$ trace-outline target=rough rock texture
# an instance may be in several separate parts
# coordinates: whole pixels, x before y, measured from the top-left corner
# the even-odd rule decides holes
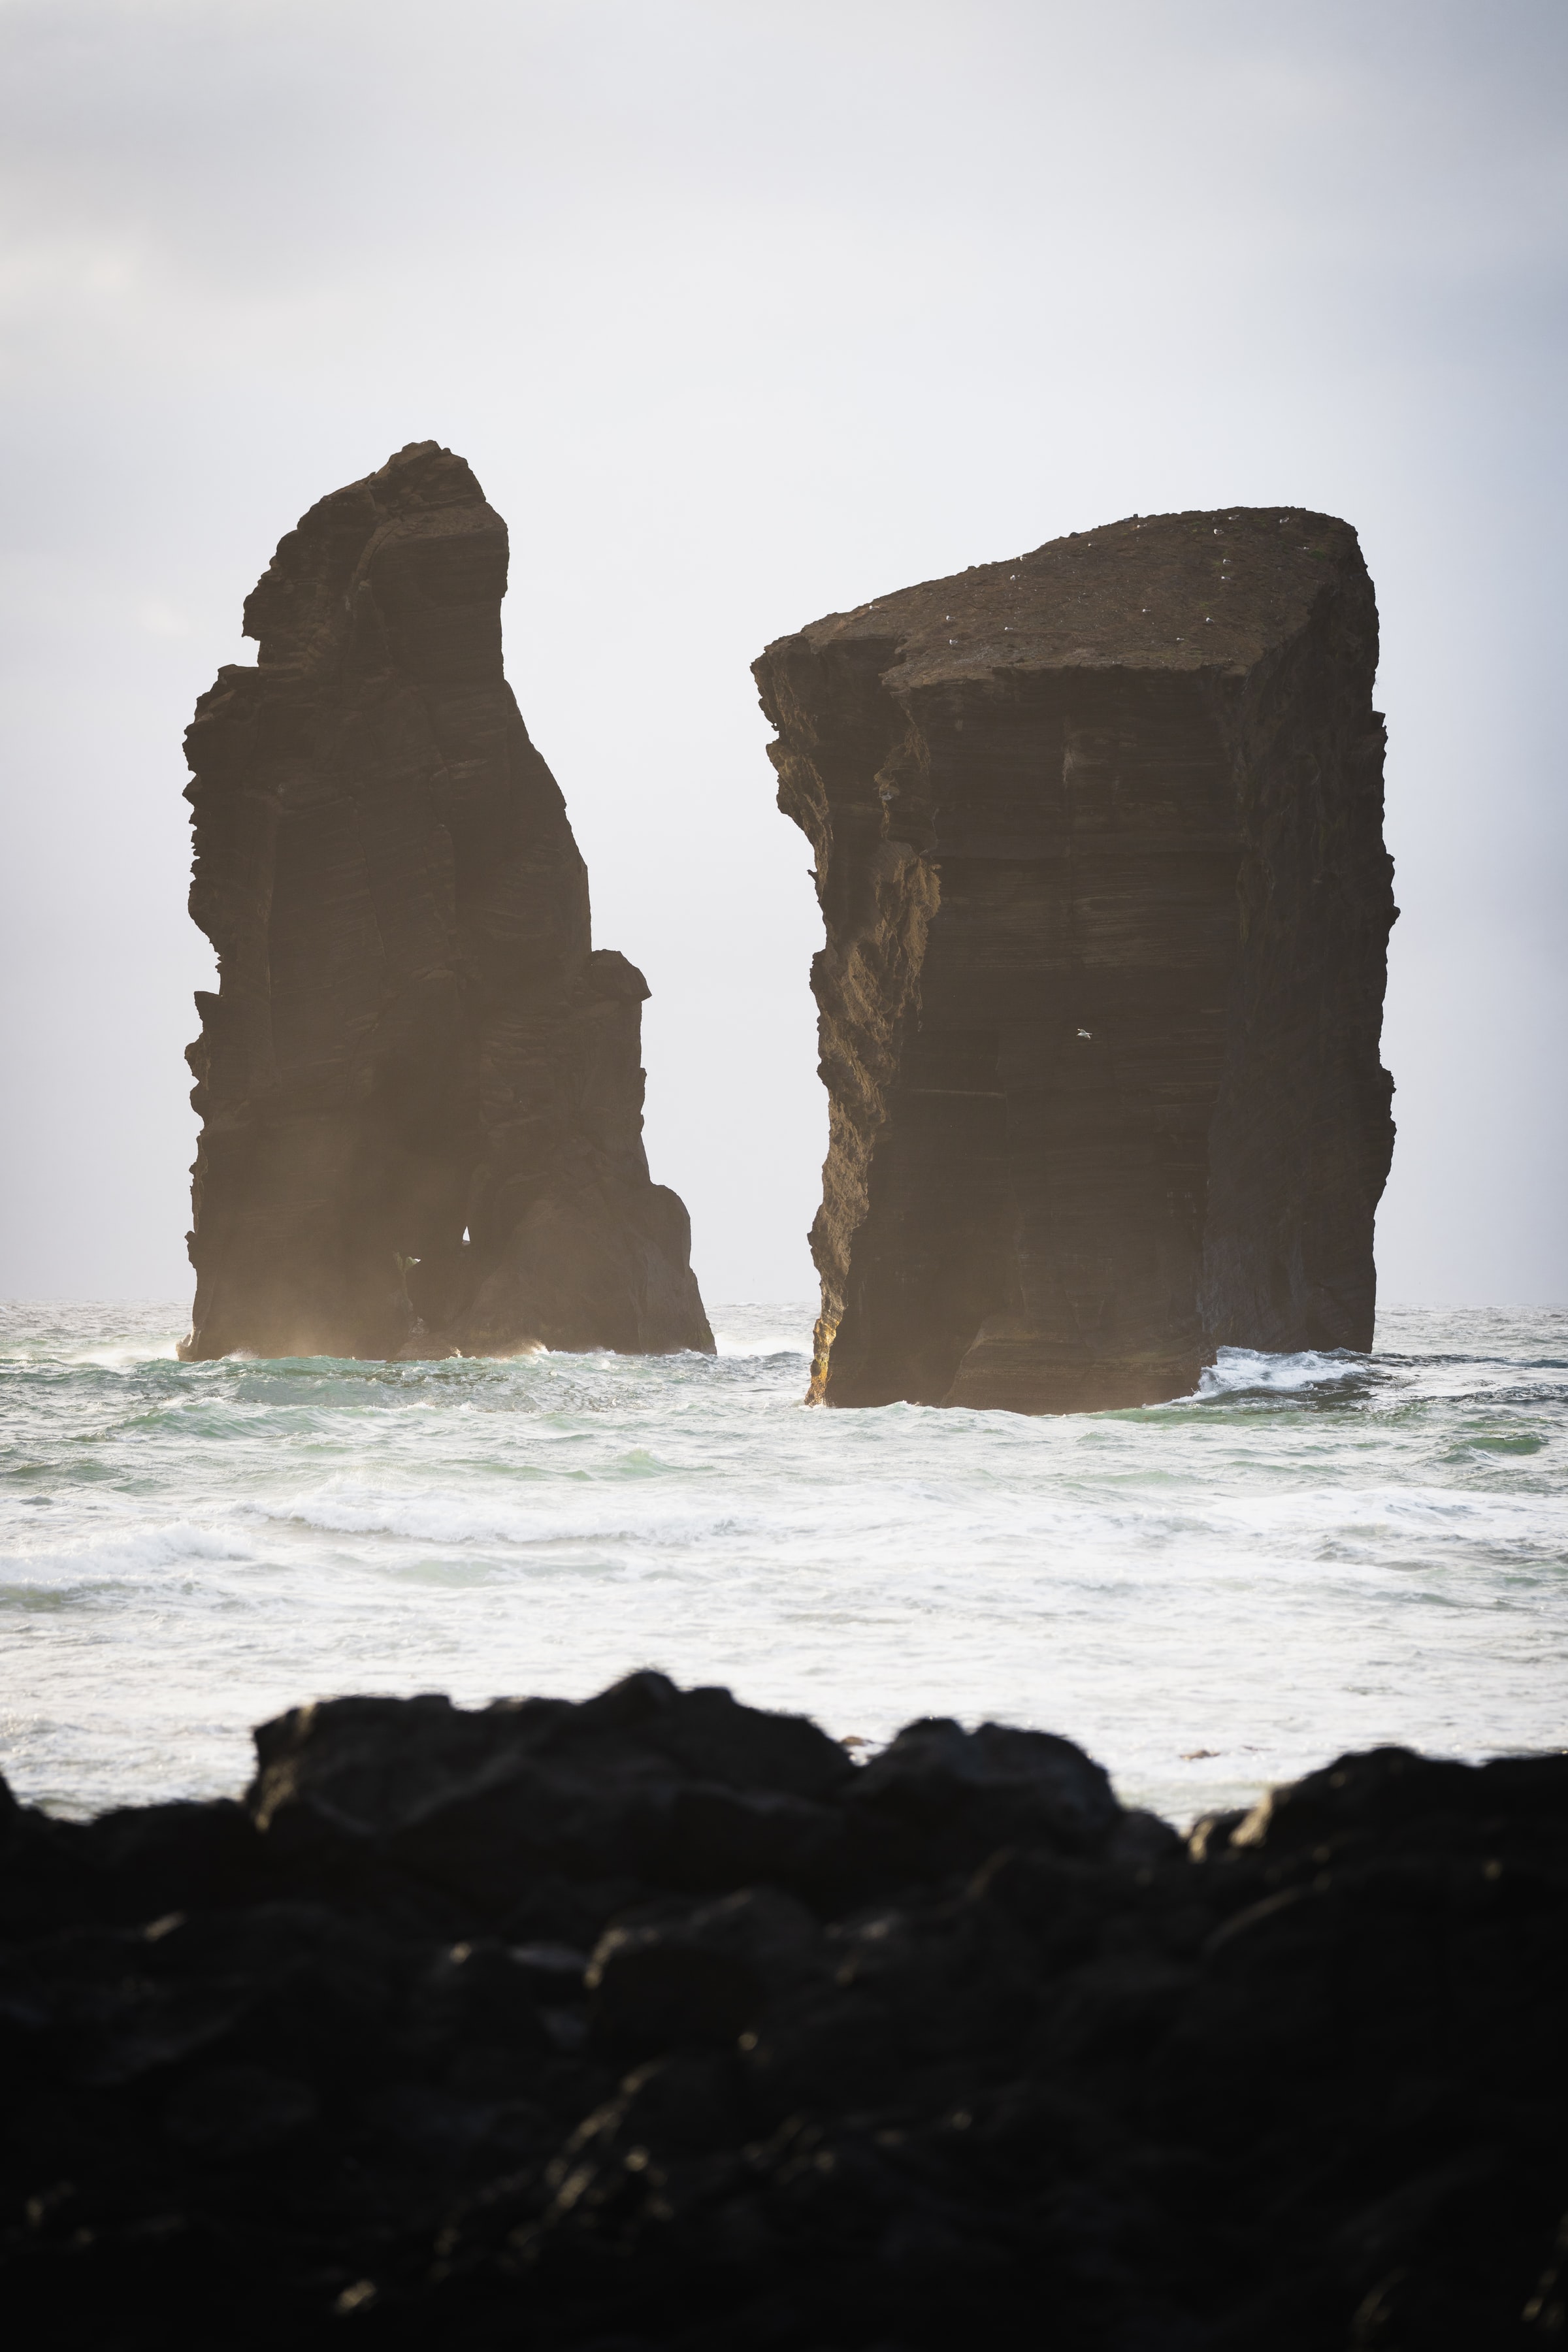
[[[592,950],[587,882],[557,784],[529,738],[503,674],[500,610],[507,582],[508,534],[462,458],[426,442],[317,504],[286,537],[245,608],[245,634],[260,641],[258,667],[222,669],[186,736],[196,841],[191,913],[218,950],[221,991],[198,996],[203,1034],[189,1053],[204,1125],[194,1175],[195,1302],[186,1355],[504,1353],[531,1345],[651,1352],[713,1347],[689,1261],[689,1222],[677,1195],[650,1182],[641,1140],[640,973],[615,950]]]
[[[338,1699],[263,1726],[247,1801],[131,1809],[72,1825],[0,1800],[0,2315],[52,2352],[140,2352],[338,2344],[616,2352],[916,2352],[1036,2345],[1085,2352],[1473,2352],[1563,2342],[1568,2180],[1568,1756],[1458,1766],[1389,1748],[1350,1758],[1182,1841],[1152,1816],[1121,1811],[1101,1770],[1066,1740],[1018,1730],[916,1723],[862,1769],[814,1727],[642,1674],[580,1706],[540,1698],[465,1714],[440,1699]]]
[[[1185,1392],[1218,1344],[1280,1350],[1370,1347],[1373,1310],[1373,1220],[1392,1153],[1391,1083],[1378,1057],[1393,870],[1381,843],[1383,725],[1370,700],[1377,653],[1376,605],[1353,531],[1331,518],[1272,509],[1130,520],[829,617],[770,646],[754,668],[776,742],[780,805],[810,837],[827,940],[814,967],[831,1136],[813,1246],[823,1286],[813,1393],[847,1406],[908,1401],[1039,1412],[1133,1405]]]

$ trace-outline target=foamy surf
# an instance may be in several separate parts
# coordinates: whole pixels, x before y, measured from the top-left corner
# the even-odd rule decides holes
[[[1196,1393],[1204,1397],[1236,1396],[1257,1392],[1274,1394],[1302,1391],[1339,1385],[1365,1375],[1370,1359],[1343,1350],[1271,1355],[1256,1350],[1227,1347],[1218,1349],[1215,1362],[1203,1370]]]
[[[898,1406],[862,1413],[804,1409],[811,1308],[720,1307],[718,1358],[540,1357],[422,1364],[174,1362],[177,1308],[10,1308],[0,1330],[0,1759],[21,1790],[70,1808],[239,1784],[252,1721],[331,1690],[446,1688],[466,1702],[539,1688],[581,1696],[638,1664],[816,1715],[832,1732],[877,1741],[921,1713],[1013,1720],[1066,1731],[1111,1765],[1124,1795],[1176,1815],[1243,1798],[1341,1749],[1394,1740],[1458,1755],[1561,1745],[1568,1734],[1568,1315],[1387,1313],[1373,1356],[1222,1354],[1193,1398],[1144,1411],[1050,1420]]]

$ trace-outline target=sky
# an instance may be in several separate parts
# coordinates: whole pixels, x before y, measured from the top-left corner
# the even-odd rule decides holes
[[[1131,513],[1274,502],[1343,515],[1357,526],[1379,594],[1397,897],[1384,1043],[1400,1133],[1377,1245],[1385,1299],[1474,1305],[1568,1301],[1568,805],[1558,712],[1565,633],[1563,390],[1568,193],[1568,10],[1550,0],[0,0],[0,750],[3,753],[0,1297],[187,1297],[190,999],[213,965],[190,921],[183,730],[219,663],[255,658],[238,635],[242,599],[300,512],[411,440],[435,438],[466,456],[512,533],[506,660],[528,727],[560,780],[592,879],[596,938],[644,968],[648,1158],[692,1210],[695,1263],[710,1300],[805,1298],[826,1120],[806,974],[821,936],[804,838],[778,814],[749,664],[766,642],[825,613]]]

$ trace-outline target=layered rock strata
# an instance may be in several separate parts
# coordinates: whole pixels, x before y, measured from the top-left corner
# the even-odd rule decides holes
[[[755,666],[784,811],[809,837],[827,940],[813,969],[831,1123],[822,1203],[811,1237],[823,1290],[812,1393],[846,1406],[894,1401],[1055,1412],[1140,1404],[1188,1391],[1216,1348],[1365,1349],[1373,1331],[1373,1222],[1392,1154],[1391,1081],[1378,1059],[1393,872],[1382,841],[1384,723],[1371,704],[1378,635],[1374,597],[1352,530],[1330,517],[1271,508],[1131,519],[831,616],[772,645]]]
[[[1287,2352],[1395,2346],[1441,2352],[1562,2343],[1568,1954],[1568,1758],[1512,1759],[1473,1769],[1388,1748],[1349,1758],[1190,1836],[1118,1804],[1103,1771],[1067,1739],[993,1726],[915,1723],[862,1768],[814,1726],[644,1673],[580,1706],[538,1698],[466,1713],[439,1697],[337,1699],[264,1725],[246,1801],[161,1805],[75,1824],[0,1800],[0,2309],[59,2347],[531,2347],[626,2352],[949,2352],[957,2344]]]
[[[223,668],[186,736],[195,849],[191,913],[218,951],[219,992],[197,996],[203,1032],[189,1054],[203,1126],[194,1176],[195,1312],[185,1356],[494,1353],[537,1346],[656,1352],[713,1347],[689,1259],[689,1223],[679,1198],[650,1181],[642,1143],[641,974],[617,951],[592,949],[587,879],[558,786],[529,737],[503,674],[500,606],[507,584],[508,533],[461,457],[425,442],[317,504],[286,537],[245,607],[244,632],[260,642],[258,666]]]

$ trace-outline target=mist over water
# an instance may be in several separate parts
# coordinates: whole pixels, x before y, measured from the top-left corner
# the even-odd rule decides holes
[[[293,1703],[338,1692],[445,1690],[465,1704],[535,1690],[579,1697],[644,1664],[874,1741],[921,1713],[1020,1722],[1069,1734],[1111,1768],[1122,1796],[1184,1820],[1356,1748],[1391,1740],[1456,1756],[1559,1748],[1568,1738],[1568,1311],[1385,1310],[1372,1357],[1225,1353],[1194,1397],[1152,1409],[1050,1420],[904,1407],[840,1413],[805,1409],[811,1307],[717,1307],[718,1359],[593,1356],[399,1364],[331,1360],[177,1364],[178,1307],[66,1304],[0,1309],[0,1764],[21,1795],[66,1811],[238,1789],[249,1773],[249,1726]]]

